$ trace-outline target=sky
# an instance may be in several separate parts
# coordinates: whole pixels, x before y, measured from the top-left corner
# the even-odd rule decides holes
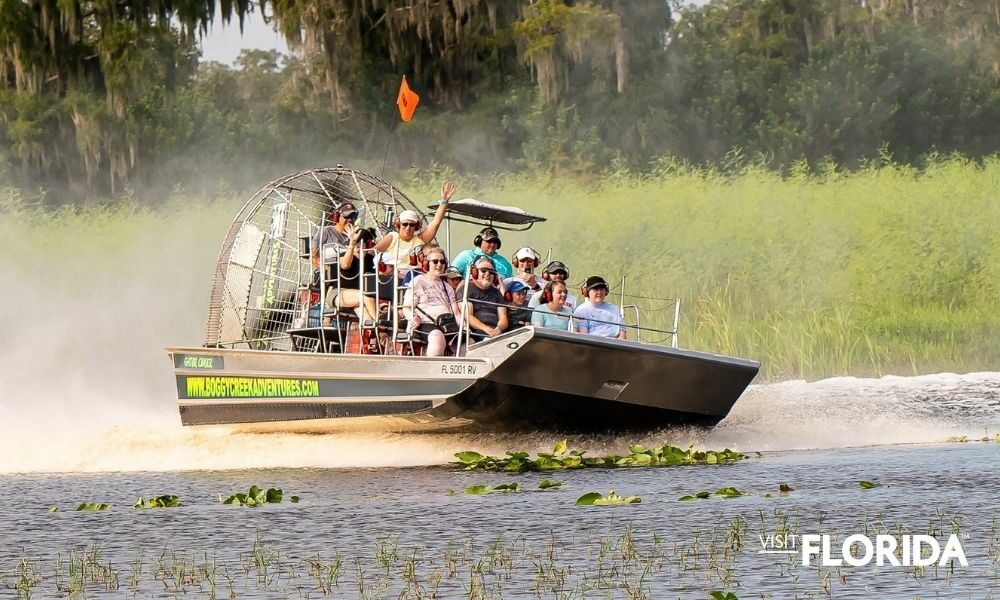
[[[283,53],[288,53],[287,43],[273,30],[271,25],[265,24],[261,13],[257,11],[247,16],[242,34],[238,23],[235,19],[226,26],[218,18],[211,27],[208,33],[202,41],[202,61],[214,61],[231,65],[243,48],[275,49]]]

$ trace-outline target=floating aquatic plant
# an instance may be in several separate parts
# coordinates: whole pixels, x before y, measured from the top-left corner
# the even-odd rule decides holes
[[[281,489],[271,488],[264,490],[255,485],[249,489],[248,493],[237,493],[222,501],[223,504],[235,504],[254,507],[265,504],[272,503],[280,503],[283,498],[283,493]],[[299,501],[299,497],[294,495],[289,498],[291,502],[295,503]]]
[[[76,511],[103,511],[111,509],[111,505],[102,503],[82,503],[77,506]]]
[[[550,453],[539,453],[535,459],[531,458],[529,453],[521,451],[508,451],[504,457],[487,456],[473,451],[460,452],[455,454],[459,464],[467,470],[479,470],[517,472],[580,468],[604,468],[646,466],[664,466],[729,463],[748,458],[748,456],[727,448],[721,451],[699,451],[690,446],[685,450],[668,444],[661,447],[647,448],[641,445],[630,445],[628,456],[610,455],[603,457],[585,457],[587,450],[568,450],[567,441],[562,439]]]
[[[550,489],[556,489],[561,487],[562,483],[561,481],[552,481],[545,479],[539,483],[538,488],[543,490]]]
[[[133,508],[138,509],[147,509],[158,508],[175,507],[180,506],[180,500],[178,496],[174,495],[160,495],[162,496],[152,497],[147,500],[140,496],[137,501],[133,504]]]
[[[491,487],[487,485],[481,485],[481,484],[470,486],[463,492],[467,495],[482,495],[494,492],[518,492],[523,491],[519,484],[516,481],[508,484],[502,484]]]
[[[635,504],[641,503],[641,498],[638,496],[632,496],[624,497],[617,494],[614,490],[610,490],[607,496],[603,496],[597,492],[593,492],[585,494],[577,499],[576,505],[582,505],[607,506],[612,505]]]
[[[877,484],[870,481],[862,480],[858,482],[859,487],[863,489],[872,489],[878,486]]]
[[[711,497],[732,498],[748,495],[734,487],[727,487],[721,488],[715,492],[702,491],[691,495],[686,495],[679,498],[679,501],[688,501],[700,499],[707,499]]]

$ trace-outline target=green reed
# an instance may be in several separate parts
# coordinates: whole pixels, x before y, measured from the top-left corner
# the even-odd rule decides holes
[[[54,563],[24,554],[12,565],[0,565],[0,596],[22,598],[101,596],[119,591],[135,596],[252,597],[464,598],[475,599],[517,597],[529,594],[545,598],[613,597],[617,598],[704,597],[736,589],[751,595],[765,570],[771,586],[778,586],[787,597],[810,597],[854,590],[876,575],[883,584],[912,579],[948,588],[954,584],[954,566],[875,571],[820,567],[804,569],[795,555],[760,558],[758,538],[769,534],[792,535],[821,528],[823,520],[804,522],[798,508],[775,508],[745,514],[735,511],[692,520],[684,532],[666,538],[646,521],[580,537],[564,536],[557,529],[528,541],[523,535],[482,539],[445,540],[443,546],[403,543],[397,537],[381,536],[364,546],[352,546],[345,554],[331,545],[320,554],[272,542],[259,530],[240,553],[240,547],[221,549],[224,555],[161,549],[157,558],[144,568],[145,556],[158,554],[150,548],[139,548],[137,558],[123,563],[127,578],[119,584],[119,566],[105,557],[101,546],[74,548],[57,554]],[[920,528],[893,522],[883,513],[865,514],[847,528],[867,535],[888,534],[898,537],[918,531],[937,536],[963,533],[964,517],[939,510]],[[989,562],[976,564],[975,575],[995,579],[1000,572],[996,514],[982,543]],[[61,575],[66,555],[70,574],[68,581]]]
[[[1000,156],[976,164],[966,159],[937,157],[921,170],[890,163],[845,174],[832,168],[814,176],[799,168],[786,177],[753,165],[731,172],[697,169],[664,160],[649,176],[621,173],[593,181],[522,177],[475,183],[479,188],[458,193],[523,208],[550,219],[527,232],[505,235],[503,253],[527,243],[568,263],[574,283],[596,273],[615,283],[626,274],[625,293],[648,297],[680,297],[682,304],[679,342],[685,347],[760,359],[767,379],[805,376],[907,374],[946,370],[965,371],[993,368],[1000,358],[1000,241],[995,225],[1000,217]],[[660,300],[625,299],[648,309],[640,325],[665,328],[673,317]],[[453,242],[464,248],[472,227],[453,234]],[[432,185],[420,186],[421,197],[431,197]],[[609,300],[618,304],[620,290],[612,290]]]
[[[1000,221],[1000,156],[977,163],[956,157],[937,157],[920,170],[890,162],[848,173],[830,167],[816,175],[799,168],[784,176],[754,165],[724,172],[663,161],[648,174],[615,173],[599,179],[554,179],[537,175],[458,178],[458,196],[517,206],[550,219],[526,232],[505,232],[502,252],[509,254],[525,243],[568,263],[575,285],[591,274],[603,274],[612,284],[611,302],[620,303],[618,283],[625,274],[626,303],[642,307],[641,327],[667,328],[673,317],[663,298],[681,298],[680,346],[761,360],[764,378],[899,374],[990,369],[1000,360],[1000,241],[995,224]],[[55,263],[60,266],[60,284],[69,291],[120,290],[122,281],[147,286],[168,277],[193,300],[185,308],[204,306],[215,257],[229,222],[243,202],[230,195],[212,199],[177,197],[154,209],[139,204],[140,198],[114,206],[44,212],[14,189],[0,194],[0,258],[12,274],[43,282]],[[399,185],[421,207],[434,198],[443,179],[454,175],[441,168]],[[451,233],[452,255],[469,245],[476,228],[457,224]],[[644,332],[642,340],[656,341],[666,336]]]

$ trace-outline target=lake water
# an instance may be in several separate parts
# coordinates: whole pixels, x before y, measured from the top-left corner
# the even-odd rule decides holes
[[[716,430],[666,430],[645,437],[570,437],[570,446],[597,455],[626,452],[629,443],[739,449],[751,457],[736,464],[657,468],[597,469],[521,474],[466,472],[448,465],[456,451],[471,450],[500,455],[509,450],[549,451],[558,436],[361,435],[353,436],[233,435],[220,431],[192,431],[180,428],[169,392],[169,368],[163,360],[164,389],[131,393],[120,387],[101,394],[82,377],[3,397],[0,445],[0,597],[138,597],[595,598],[706,598],[716,590],[744,598],[985,598],[999,591],[1000,529],[997,519],[1000,449],[1000,373],[866,379],[845,378],[754,386]],[[802,553],[762,553],[761,537],[775,534],[800,545],[805,534],[832,535],[837,558],[842,540],[851,534],[932,535],[942,544],[954,533],[969,565],[898,566],[802,565]],[[253,486],[282,488],[285,501],[256,508],[223,505],[219,499]],[[641,504],[603,507],[575,506],[580,494],[611,491],[641,497]],[[180,507],[150,510],[131,509],[137,497],[179,495]],[[519,483],[523,492],[465,496],[467,486]],[[679,497],[731,486],[748,495],[681,502]],[[74,512],[80,502],[108,503],[112,508],[99,512]],[[543,478],[563,482],[557,490],[538,490]],[[859,481],[872,481],[877,487],[862,490]],[[779,495],[781,482],[793,490]]]

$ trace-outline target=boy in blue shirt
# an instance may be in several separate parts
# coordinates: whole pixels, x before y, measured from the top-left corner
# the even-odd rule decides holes
[[[576,308],[573,315],[577,332],[611,338],[626,339],[623,319],[618,307],[605,301],[609,288],[605,280],[599,276],[592,276],[587,278],[584,287],[588,301]]]

